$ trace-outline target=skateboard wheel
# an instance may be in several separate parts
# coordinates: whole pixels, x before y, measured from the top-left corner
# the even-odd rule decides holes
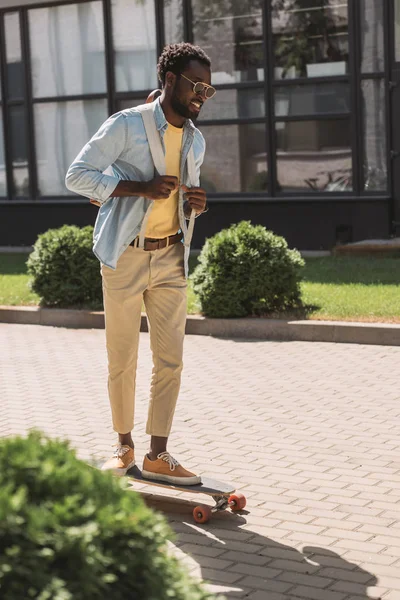
[[[231,510],[234,511],[239,511],[245,508],[246,504],[246,500],[245,496],[241,493],[238,492],[230,496],[228,501],[231,506]]]
[[[212,512],[210,507],[206,505],[199,505],[194,508],[193,512],[193,516],[194,520],[198,523],[205,523],[209,521],[212,515]]]

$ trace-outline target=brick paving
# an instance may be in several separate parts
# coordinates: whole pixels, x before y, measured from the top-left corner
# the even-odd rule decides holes
[[[196,502],[205,500],[186,494],[164,495],[154,488],[141,487],[150,506],[165,513],[178,537],[171,547],[194,574],[207,580],[212,589],[230,599],[271,600],[333,600],[400,599],[400,401],[399,381],[400,347],[294,342],[242,341],[186,336],[184,377],[170,449],[183,463],[210,476],[234,482],[248,497],[248,506],[242,514],[219,513],[206,526],[195,525],[190,514]],[[0,324],[0,436],[25,433],[34,426],[51,435],[68,438],[82,458],[107,456],[115,442],[106,392],[106,361],[103,330],[72,330],[38,326]],[[148,334],[141,334],[137,389],[137,425],[135,435],[138,463],[148,447],[144,432],[151,365]]]

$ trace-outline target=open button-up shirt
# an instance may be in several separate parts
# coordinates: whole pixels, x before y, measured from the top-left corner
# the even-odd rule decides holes
[[[154,201],[140,196],[122,197],[111,197],[120,180],[150,181],[156,174],[139,106],[112,115],[84,147],[73,162],[66,175],[66,187],[76,193],[101,202],[94,229],[94,242],[93,251],[102,264],[115,270],[118,259],[128,246],[139,234],[147,210]],[[200,168],[204,158],[205,144],[203,136],[189,119],[184,124],[180,169],[180,184],[191,185],[188,178],[187,159],[189,150],[193,144],[197,181],[195,185],[199,186]],[[163,138],[168,124],[158,98],[153,104],[153,114],[165,154]],[[185,233],[183,203],[183,196],[181,193],[178,209],[181,228]],[[188,252],[185,252],[185,272],[188,272]]]

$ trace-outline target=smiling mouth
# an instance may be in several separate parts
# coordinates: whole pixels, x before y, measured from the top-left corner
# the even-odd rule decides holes
[[[201,111],[200,110],[202,106],[202,103],[195,101],[191,101],[191,104],[195,107],[197,111]]]

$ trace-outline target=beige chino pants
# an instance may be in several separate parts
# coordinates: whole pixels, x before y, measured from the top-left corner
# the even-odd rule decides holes
[[[149,322],[150,340],[153,359],[153,367],[146,432],[150,435],[168,437],[170,432],[180,387],[183,347],[187,307],[186,298],[186,280],[184,276],[184,248],[181,242],[160,250],[149,251],[129,246],[118,261],[116,271],[102,265],[103,290],[109,375],[108,386],[114,431],[122,434],[130,432],[134,426],[135,388],[142,301],[144,301]]]

